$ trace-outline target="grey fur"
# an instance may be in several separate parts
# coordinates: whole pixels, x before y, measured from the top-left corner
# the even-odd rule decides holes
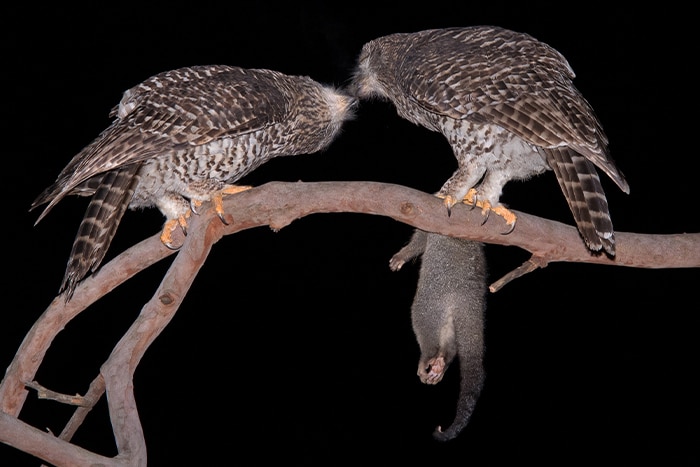
[[[396,272],[408,261],[422,255],[418,282],[415,296],[411,309],[412,324],[421,352],[418,367],[418,376],[424,384],[436,384],[441,381],[450,364],[457,355],[460,369],[460,390],[455,419],[444,432],[439,425],[433,435],[437,440],[446,441],[455,438],[468,423],[478,400],[485,378],[483,362],[484,348],[484,315],[486,299],[486,265],[483,244],[476,242],[415,230],[409,243],[390,259],[390,268]]]

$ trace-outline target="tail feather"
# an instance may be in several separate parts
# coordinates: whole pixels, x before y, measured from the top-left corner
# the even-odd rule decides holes
[[[62,186],[63,180],[60,180],[48,187],[34,200],[29,210],[31,211],[43,204],[47,204],[33,225],[37,225],[65,196],[71,195],[86,196],[92,196],[102,184],[105,174],[99,174],[87,180],[71,189],[63,188]]]
[[[90,272],[95,272],[99,267],[106,254],[120,222],[131,200],[138,179],[136,175],[141,164],[132,164],[104,174],[100,184],[95,191],[84,216],[73,244],[67,267],[59,292],[66,292],[66,300],[70,300],[78,283]]]
[[[607,200],[598,174],[595,165],[583,156],[568,148],[550,148],[544,150],[549,164],[553,170],[564,194],[580,233],[588,248],[594,251],[599,251],[603,249],[610,255],[615,256],[615,244],[613,227],[609,212]]]

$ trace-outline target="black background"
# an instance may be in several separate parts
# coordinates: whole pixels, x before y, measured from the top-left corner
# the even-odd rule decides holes
[[[408,239],[412,227],[376,215],[324,214],[302,219],[276,233],[262,227],[224,238],[216,246],[173,321],[147,352],[134,377],[136,396],[152,466],[280,463],[331,465],[405,461],[491,466],[507,462],[566,465],[610,463],[697,466],[700,434],[697,371],[699,362],[698,269],[649,270],[579,264],[555,264],[515,281],[490,297],[487,315],[487,382],[470,424],[456,441],[441,445],[430,438],[434,425],[450,423],[457,393],[456,365],[438,387],[423,387],[415,374],[418,352],[409,317],[418,266],[391,273],[387,261]],[[596,110],[611,141],[611,153],[629,180],[631,195],[622,194],[609,179],[603,179],[616,230],[657,234],[698,232],[696,123],[698,42],[688,12],[666,3],[651,9],[569,4],[563,9],[526,1],[516,6],[492,2],[362,3],[290,2],[284,3],[251,2],[131,4],[119,2],[79,6],[3,6],[1,31],[4,237],[3,315],[0,327],[0,367],[8,365],[27,331],[54,297],[87,200],[66,198],[35,228],[36,212],[27,212],[31,203],[72,157],[110,123],[107,114],[128,88],[158,72],[189,65],[221,64],[274,69],[338,85],[346,83],[363,42],[384,34],[458,25],[493,24],[532,34],[563,52],[578,75],[576,84]],[[340,137],[325,153],[273,160],[244,180],[255,185],[270,181],[370,180],[402,184],[433,193],[454,171],[454,159],[443,137],[400,120],[388,103],[365,103]],[[40,383],[63,393],[83,393],[116,343],[154,291],[171,260],[167,259],[131,280],[78,317],[56,339],[36,377]],[[572,218],[551,172],[527,182],[509,184],[502,199],[515,209],[570,223]],[[160,229],[163,219],[156,209],[126,214],[109,252],[109,258]],[[116,454],[104,399],[75,437],[76,444],[109,456]],[[71,411],[30,396],[20,417],[39,428],[60,432]],[[528,257],[514,247],[487,247],[493,281]],[[39,460],[0,443],[0,465],[39,465]]]

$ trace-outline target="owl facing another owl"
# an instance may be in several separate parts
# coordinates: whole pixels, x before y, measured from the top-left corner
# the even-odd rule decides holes
[[[52,185],[45,189],[32,204],[32,209],[47,203],[37,223],[66,195],[91,196],[90,202],[76,236],[60,290],[70,299],[78,282],[100,266],[126,209],[157,207],[167,219],[161,238],[168,245],[172,229],[186,226],[188,217],[201,202],[213,200],[221,217],[221,196],[244,189],[232,184],[272,158],[316,152],[325,149],[339,133],[344,122],[353,117],[354,98],[333,87],[323,85],[306,76],[292,76],[268,69],[247,69],[222,65],[181,68],[157,74],[125,92],[121,101],[109,114],[115,118],[112,124],[69,162]]]
[[[477,203],[486,213],[493,211],[503,216],[510,225],[515,224],[515,215],[499,203],[504,184],[512,180],[524,180],[548,170],[554,172],[585,244],[592,251],[604,250],[611,255],[615,255],[615,239],[607,201],[596,168],[608,175],[625,193],[629,193],[628,183],[611,158],[608,149],[608,140],[592,108],[573,84],[574,73],[565,58],[553,48],[528,35],[493,26],[477,26],[427,30],[413,33],[396,33],[369,41],[362,48],[351,87],[358,97],[387,99],[393,103],[399,116],[415,124],[443,134],[453,149],[458,167],[436,194],[443,199],[448,211],[458,202]]]

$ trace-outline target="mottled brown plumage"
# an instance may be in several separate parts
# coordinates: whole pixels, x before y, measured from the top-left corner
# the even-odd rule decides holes
[[[70,161],[57,178],[32,204],[32,208],[48,203],[37,223],[66,195],[92,196],[75,240],[61,288],[70,298],[77,283],[86,275],[100,266],[126,208],[158,207],[167,219],[166,230],[184,224],[191,208],[202,202],[214,199],[245,175],[272,158],[316,152],[324,149],[333,141],[345,120],[351,118],[355,100],[332,87],[323,85],[307,77],[286,75],[273,70],[251,69],[215,65],[183,68],[158,74],[125,92],[121,101],[109,115],[116,118],[111,125]]]
[[[625,192],[629,192],[628,184],[610,157],[607,138],[591,107],[573,84],[574,73],[566,60],[558,51],[528,35],[492,26],[478,26],[429,30],[413,33],[397,33],[372,40],[363,46],[352,87],[360,98],[378,97],[391,100],[400,116],[414,123],[443,134],[449,142],[457,159],[458,168],[437,193],[449,208],[475,193],[479,205],[491,208],[513,222],[499,201],[503,187],[509,180],[524,180],[547,170],[553,170],[585,243],[593,251],[604,249],[611,255],[615,254],[614,235],[606,198],[595,167],[603,171]]]

